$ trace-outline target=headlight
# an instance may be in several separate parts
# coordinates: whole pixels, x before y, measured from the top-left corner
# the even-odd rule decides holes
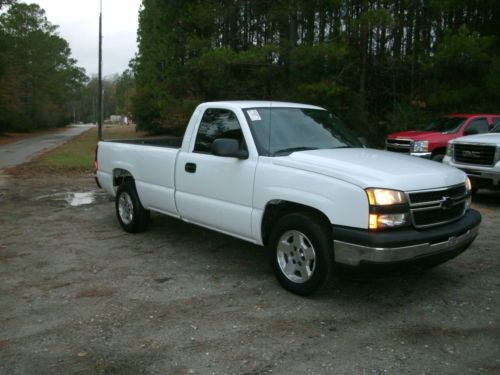
[[[466,190],[468,194],[470,194],[472,190],[472,185],[471,181],[469,177],[466,177],[465,184]]]
[[[412,152],[427,152],[428,150],[428,141],[415,141],[413,144],[412,148]]]
[[[410,223],[410,218],[409,213],[400,213],[396,214],[370,214],[369,219],[369,229],[390,228],[405,226],[408,226]]]
[[[366,190],[366,194],[367,193],[370,205],[378,205],[383,206],[387,205],[402,204],[406,203],[406,197],[404,193],[400,191],[384,189],[370,188]]]
[[[468,209],[471,205],[472,201],[472,183],[469,177],[466,177],[465,184],[467,195],[467,207]]]
[[[407,226],[411,223],[406,196],[403,192],[394,190],[384,189],[370,188],[366,190],[369,203],[369,229],[392,228],[396,227]]]
[[[446,152],[446,156],[450,157],[452,156],[453,144],[449,143],[447,145]]]

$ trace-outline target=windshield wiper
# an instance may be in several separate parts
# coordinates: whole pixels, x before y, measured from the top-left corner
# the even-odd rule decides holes
[[[279,150],[272,153],[272,156],[274,156],[286,154],[290,154],[297,151],[318,150],[317,149],[319,148],[315,147],[291,147],[293,148],[288,148]]]

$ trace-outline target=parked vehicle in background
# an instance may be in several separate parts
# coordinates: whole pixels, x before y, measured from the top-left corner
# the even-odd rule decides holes
[[[466,173],[470,177],[473,192],[480,188],[496,190],[500,190],[500,121],[497,119],[497,123],[489,133],[458,138],[449,142],[446,154],[443,162],[460,169]]]
[[[466,249],[477,236],[481,215],[469,207],[470,183],[465,173],[449,166],[366,148],[348,131],[337,117],[320,107],[293,103],[241,101],[227,101],[200,104],[194,112],[182,139],[99,141],[96,157],[97,183],[115,197],[115,209],[119,223],[126,232],[140,232],[147,228],[151,210],[162,213],[267,247],[274,270],[281,285],[292,292],[303,295],[312,293],[327,283],[336,265],[355,267],[367,265],[383,266],[414,262],[427,266],[436,265],[454,257]]]
[[[464,136],[477,134],[486,133],[491,129],[494,123],[500,121],[500,114],[452,114],[444,116],[429,124],[422,130],[415,130],[398,132],[389,134],[386,138],[386,150],[431,159],[435,161],[442,161],[445,155],[448,142],[453,139]]]

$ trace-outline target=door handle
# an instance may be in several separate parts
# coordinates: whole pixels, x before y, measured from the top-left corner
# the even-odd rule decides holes
[[[185,171],[189,173],[195,173],[196,171],[196,167],[197,167],[195,163],[186,163],[185,166]]]

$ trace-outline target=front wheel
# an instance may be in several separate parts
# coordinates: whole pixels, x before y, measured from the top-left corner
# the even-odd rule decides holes
[[[134,182],[131,180],[127,180],[120,185],[116,194],[115,205],[117,217],[120,224],[124,230],[130,233],[137,233],[146,230],[149,222],[150,213],[148,210],[144,209],[138,197]]]
[[[445,155],[443,154],[437,154],[433,156],[432,156],[431,160],[438,162],[442,162],[444,158]]]
[[[323,287],[330,279],[333,266],[333,245],[330,226],[326,225],[314,214],[304,212],[289,214],[280,219],[271,231],[269,242],[269,251],[273,268],[279,282],[286,289],[294,293],[305,296],[314,293]]]

